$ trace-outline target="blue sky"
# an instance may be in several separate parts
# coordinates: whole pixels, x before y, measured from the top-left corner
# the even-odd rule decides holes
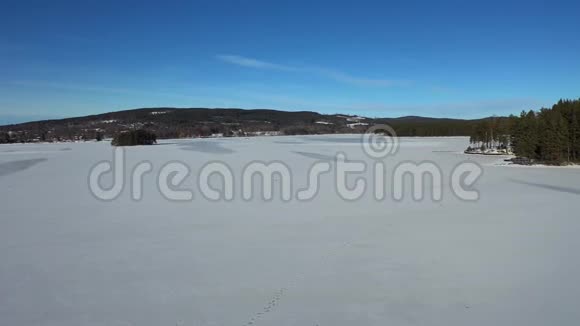
[[[0,123],[52,117],[76,116],[142,107],[230,107],[317,111],[325,113],[344,113],[389,117],[411,115],[469,118],[509,114],[550,105],[560,98],[580,98],[580,4],[576,1],[477,1],[375,1],[241,1],[233,2],[211,1],[150,2],[144,1],[3,1],[0,19]]]

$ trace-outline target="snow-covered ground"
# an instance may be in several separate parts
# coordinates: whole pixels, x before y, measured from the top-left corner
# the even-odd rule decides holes
[[[0,325],[20,326],[43,325],[192,325],[381,325],[576,325],[580,319],[580,235],[580,169],[519,168],[496,166],[497,157],[461,154],[468,144],[468,138],[402,138],[398,154],[383,159],[389,172],[400,162],[433,161],[444,173],[443,201],[414,201],[410,195],[399,201],[391,199],[389,187],[385,199],[377,202],[371,192],[356,201],[342,200],[335,190],[332,173],[321,176],[318,196],[308,202],[254,199],[244,202],[236,189],[233,202],[205,200],[196,186],[198,170],[209,161],[220,161],[230,165],[238,182],[242,168],[254,160],[283,162],[291,168],[295,189],[306,187],[309,166],[318,161],[332,161],[337,151],[344,152],[349,160],[374,161],[362,151],[357,135],[177,140],[153,146],[127,148],[127,170],[146,159],[153,165],[153,171],[143,177],[144,189],[142,201],[131,200],[129,183],[119,198],[110,202],[96,199],[87,187],[90,168],[102,160],[111,160],[113,148],[107,143],[0,145]],[[168,202],[157,189],[156,173],[169,161],[182,161],[191,168],[191,176],[179,187],[193,190],[194,198],[187,202]],[[468,159],[483,165],[484,173],[474,186],[481,198],[474,203],[457,199],[449,189],[449,175],[456,165]]]

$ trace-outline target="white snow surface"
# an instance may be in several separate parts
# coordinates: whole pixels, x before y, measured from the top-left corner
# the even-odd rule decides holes
[[[398,154],[383,159],[390,171],[400,162],[429,160],[440,165],[448,188],[450,173],[455,165],[467,159],[481,164],[485,172],[475,185],[481,197],[476,203],[458,200],[447,187],[440,202],[414,201],[410,195],[400,202],[392,200],[388,183],[386,200],[376,201],[371,192],[358,201],[344,201],[335,192],[332,173],[322,176],[319,196],[307,202],[257,199],[244,202],[237,188],[233,202],[205,200],[197,188],[197,173],[206,162],[223,161],[233,168],[238,182],[242,168],[253,160],[285,162],[293,171],[295,190],[306,185],[309,166],[319,160],[331,160],[337,151],[344,152],[349,160],[374,161],[361,150],[358,135],[175,140],[162,141],[159,145],[126,148],[128,169],[144,159],[153,163],[154,171],[144,176],[144,198],[138,202],[131,200],[129,183],[120,197],[108,203],[92,197],[87,182],[90,167],[101,161],[113,158],[110,143],[0,145],[0,325],[14,326],[123,325],[277,325],[335,326],[346,325],[512,325],[576,325],[580,319],[580,169],[517,168],[494,165],[498,158],[461,154],[468,144],[468,138],[402,138]],[[164,164],[175,160],[187,163],[192,174],[180,187],[193,189],[195,198],[189,202],[169,202],[157,191],[155,175]]]

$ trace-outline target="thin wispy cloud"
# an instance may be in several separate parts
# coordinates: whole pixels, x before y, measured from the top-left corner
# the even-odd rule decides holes
[[[218,55],[217,58],[227,63],[245,67],[262,69],[283,70],[290,71],[294,71],[299,70],[298,68],[267,62],[251,58],[244,57],[236,55]]]
[[[340,71],[328,69],[315,69],[319,74],[337,81],[349,84],[366,87],[386,87],[401,86],[405,86],[411,83],[407,81],[398,80],[382,79],[376,79],[360,77],[354,76]]]
[[[217,58],[223,62],[248,68],[297,72],[313,74],[334,80],[343,83],[363,87],[382,87],[405,86],[409,85],[411,82],[402,80],[382,79],[377,79],[355,76],[349,74],[339,70],[319,67],[300,67],[281,64],[269,62],[252,58],[245,57],[237,55],[217,55]]]

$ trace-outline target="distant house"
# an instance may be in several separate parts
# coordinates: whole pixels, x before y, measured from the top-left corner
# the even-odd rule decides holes
[[[365,117],[355,116],[351,117],[347,117],[346,120],[350,122],[359,122],[366,119]]]
[[[367,126],[370,124],[366,123],[359,122],[355,123],[347,124],[347,127],[352,128],[353,128],[361,126]]]

